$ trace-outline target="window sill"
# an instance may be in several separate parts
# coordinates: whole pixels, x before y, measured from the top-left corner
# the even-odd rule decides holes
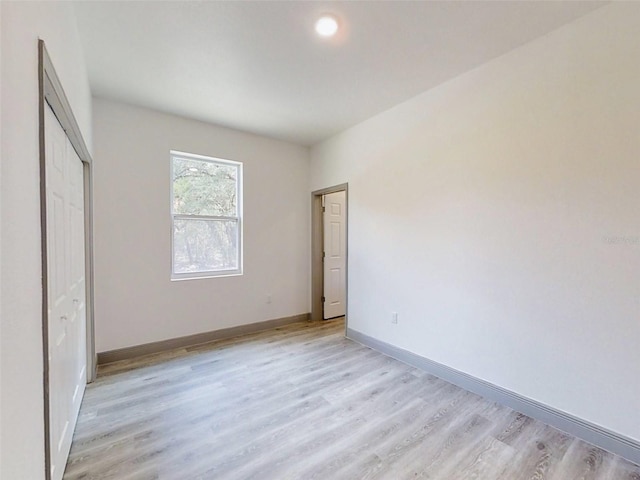
[[[231,272],[229,273],[222,273],[210,274],[204,273],[200,274],[172,276],[170,279],[171,282],[177,281],[194,280],[199,280],[220,278],[233,277],[243,276],[243,272]]]

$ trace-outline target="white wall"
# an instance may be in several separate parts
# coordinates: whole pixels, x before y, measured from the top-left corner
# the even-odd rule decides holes
[[[310,209],[308,149],[278,141],[162,113],[94,98],[95,172],[95,225],[96,339],[98,352],[309,312],[309,221]],[[171,149],[244,162],[244,275],[194,280],[170,281],[171,242],[169,153]],[[272,304],[266,304],[267,294],[272,294]]]
[[[2,326],[1,349],[1,435],[2,443],[0,477],[4,480],[44,478],[44,464],[42,362],[40,235],[38,116],[37,42],[39,37],[44,40],[75,114],[87,144],[91,145],[91,98],[72,7],[69,3],[49,2],[2,2],[1,35],[1,93],[2,108],[0,121],[2,133],[1,196],[2,246],[0,319]]]
[[[349,327],[361,332],[488,381],[633,438],[640,441],[640,348],[640,134],[640,45],[638,41],[639,3],[611,4],[556,31],[377,116],[311,149],[311,190],[349,181]],[[391,311],[399,312],[399,325],[391,325]]]
[[[2,45],[2,2],[0,2],[0,185],[2,185],[2,132],[1,124],[2,122],[2,63],[1,59]],[[0,306],[0,432],[3,431],[2,398],[2,360],[2,314],[1,303]],[[2,196],[0,193],[0,269],[2,264],[2,211]],[[2,465],[3,448],[2,445],[2,434],[0,433],[0,465]],[[0,271],[0,302],[2,298],[2,276]],[[0,466],[0,480],[2,477],[2,472]]]

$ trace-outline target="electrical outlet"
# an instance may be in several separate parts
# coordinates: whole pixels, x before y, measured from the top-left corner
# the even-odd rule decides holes
[[[391,317],[391,323],[394,324],[398,324],[398,313],[396,312],[392,312]]]

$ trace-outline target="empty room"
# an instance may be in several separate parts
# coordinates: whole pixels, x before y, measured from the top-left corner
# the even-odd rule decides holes
[[[572,1],[1,1],[0,13],[0,480],[358,480],[362,479],[503,480],[640,480],[640,2]]]

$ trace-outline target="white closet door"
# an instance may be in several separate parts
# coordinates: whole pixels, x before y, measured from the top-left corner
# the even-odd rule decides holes
[[[51,109],[47,107],[45,122],[46,162],[46,187],[47,209],[46,215],[48,272],[48,318],[49,412],[52,480],[59,480],[63,476],[80,405],[86,383],[86,313],[84,235],[83,166]]]
[[[87,359],[86,346],[86,301],[85,278],[85,239],[84,216],[84,191],[83,164],[67,138],[67,151],[70,162],[69,179],[70,191],[69,199],[71,256],[70,261],[71,272],[69,293],[72,301],[70,324],[70,331],[73,336],[72,343],[74,347],[73,364],[73,385],[74,393],[72,397],[73,417],[77,417],[86,384],[86,363]]]

